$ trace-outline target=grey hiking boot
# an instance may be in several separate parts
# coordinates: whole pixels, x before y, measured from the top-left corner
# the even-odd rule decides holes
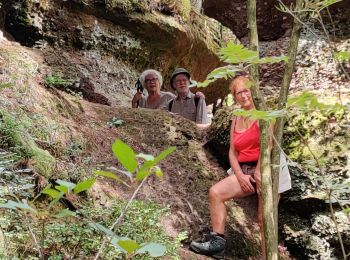
[[[224,259],[224,255],[225,249],[226,240],[218,235],[216,232],[210,232],[210,237],[211,237],[209,241],[203,243],[199,242],[192,241],[190,245],[190,248],[197,253],[205,255],[210,256],[216,259]]]

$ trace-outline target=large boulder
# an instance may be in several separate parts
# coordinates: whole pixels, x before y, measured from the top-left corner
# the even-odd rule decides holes
[[[185,0],[181,2],[151,0],[138,3],[134,1],[101,1],[97,0],[85,1],[21,1],[13,0],[6,3],[1,10],[4,17],[0,21],[0,26],[17,41],[26,46],[40,48],[45,54],[45,61],[54,69],[50,73],[78,83],[83,78],[87,78],[94,87],[96,92],[104,96],[113,105],[119,105],[128,106],[134,91],[133,87],[140,72],[148,68],[160,69],[164,77],[164,89],[171,90],[169,83],[170,74],[177,67],[186,67],[191,73],[194,80],[203,80],[209,72],[220,64],[216,51],[228,41],[237,39],[232,33],[218,22],[192,10],[190,0]],[[208,103],[214,103],[222,91],[221,84],[212,84],[211,89],[206,91]]]

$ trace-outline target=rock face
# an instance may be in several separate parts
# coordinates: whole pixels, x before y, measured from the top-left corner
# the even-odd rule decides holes
[[[134,92],[133,87],[137,77],[142,70],[149,68],[157,69],[161,71],[165,79],[164,89],[170,90],[168,79],[173,69],[180,66],[188,68],[195,80],[203,80],[210,71],[218,65],[219,61],[215,53],[218,48],[229,40],[235,40],[234,36],[226,29],[217,22],[192,10],[189,0],[178,4],[168,4],[169,1],[159,1],[153,0],[137,3],[133,1],[101,1],[97,0],[85,1],[19,1],[13,0],[5,3],[2,9],[2,26],[9,35],[24,46],[40,48],[45,54],[45,60],[53,69],[48,72],[77,82],[82,78],[88,78],[95,87],[95,91],[109,100],[112,105],[129,105],[130,98]],[[212,100],[210,94],[207,100],[210,104],[217,98],[214,94]]]
[[[246,5],[246,1],[239,0],[239,1],[222,0],[219,5],[215,0],[206,0],[203,4],[204,13],[209,16],[219,21],[224,25],[231,29],[234,34],[239,38],[245,37],[248,33],[246,13],[247,12]],[[282,12],[277,9],[279,5],[278,1],[264,0],[257,0],[257,22],[260,41],[266,41],[275,40],[283,36],[292,25],[292,18],[287,14]],[[342,16],[344,20],[348,20],[350,9],[350,0],[344,0],[331,6],[329,11],[333,14]],[[296,1],[292,0],[284,0],[283,3],[288,6]],[[327,13],[324,19],[328,19]]]

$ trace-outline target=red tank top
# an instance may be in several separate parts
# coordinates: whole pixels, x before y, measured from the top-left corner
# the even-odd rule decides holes
[[[260,153],[259,132],[258,120],[257,122],[256,120],[249,128],[243,132],[237,132],[234,128],[234,147],[238,154],[238,162],[247,162],[258,161]]]

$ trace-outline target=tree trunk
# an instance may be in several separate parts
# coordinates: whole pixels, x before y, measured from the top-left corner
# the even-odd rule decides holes
[[[294,19],[292,34],[290,40],[289,48],[288,53],[288,63],[286,64],[282,83],[278,103],[278,109],[284,109],[286,106],[287,99],[289,91],[289,87],[294,69],[300,33],[302,26],[298,20],[300,17],[300,12],[295,14],[298,19],[295,18]],[[281,151],[280,149],[282,141],[283,131],[285,120],[284,118],[277,118],[274,128],[275,143],[272,152],[272,165],[274,165],[272,174],[273,178],[273,188],[274,202],[278,205],[278,192],[279,176],[280,166],[279,168]],[[303,0],[296,0],[296,6],[295,11],[302,10]],[[274,211],[275,223],[278,223],[278,209],[277,205],[273,207]],[[276,233],[277,231],[277,226],[276,227]]]
[[[247,10],[249,41],[249,49],[255,51],[259,52],[259,43],[257,27],[256,18],[256,0],[248,0],[247,3]],[[259,90],[259,66],[258,64],[254,64],[249,67],[249,70],[250,78],[253,82],[253,87],[252,85],[251,90],[253,95],[254,103],[257,109],[260,110],[266,109],[266,107],[264,99],[260,91]]]
[[[274,208],[277,204],[273,202],[273,195],[271,173],[271,155],[269,123],[260,119],[259,125],[260,131],[260,164],[262,196],[263,235],[265,243],[262,244],[263,248],[264,259],[278,260],[278,248],[277,225],[275,219],[278,219],[272,213],[277,212]],[[259,52],[258,34],[256,20],[256,0],[247,0],[247,11],[249,34],[249,39],[250,49]],[[266,105],[263,97],[259,89],[259,69],[258,65],[251,65],[250,70],[250,75],[253,80],[252,92],[255,105],[258,110],[266,110]]]

